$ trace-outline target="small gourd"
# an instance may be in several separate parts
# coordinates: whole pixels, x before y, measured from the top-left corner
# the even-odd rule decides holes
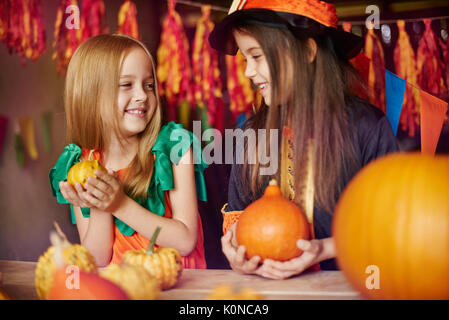
[[[84,188],[84,185],[87,181],[88,177],[92,176],[96,178],[96,175],[93,173],[97,170],[101,170],[107,173],[107,170],[100,164],[98,160],[93,160],[92,154],[94,150],[91,150],[87,160],[84,160],[77,163],[70,168],[67,175],[67,181],[70,185],[74,186],[78,181]]]
[[[245,245],[247,258],[249,259],[256,255],[260,257],[262,261],[265,259],[270,259],[280,261],[286,261],[301,255],[302,251],[296,245],[298,239],[309,239],[309,224],[305,215],[299,207],[294,203],[283,197],[280,189],[277,185],[275,180],[272,180],[265,190],[264,196],[249,205],[241,214],[236,229],[236,238],[238,245]]]
[[[77,267],[83,271],[97,273],[97,267],[95,259],[84,246],[77,244],[71,244],[59,227],[59,226],[55,221],[55,227],[57,231],[57,234],[53,234],[53,238],[58,239],[61,249],[63,262],[67,265],[72,265]],[[54,275],[57,269],[57,265],[55,261],[55,253],[56,249],[54,244],[48,248],[44,254],[39,257],[35,271],[35,287],[39,298],[43,300],[47,299],[47,296],[52,286]]]
[[[154,300],[158,298],[160,291],[159,281],[153,277],[141,266],[120,265],[110,264],[104,269],[100,271],[100,276],[118,285],[126,292],[128,296],[134,300]]]
[[[182,260],[181,256],[177,250],[173,248],[155,248],[154,245],[161,228],[158,226],[151,240],[147,252],[143,249],[137,250],[130,250],[124,253],[122,257],[122,263],[129,265],[135,265],[144,267],[149,273],[159,281],[162,290],[168,289],[174,286],[178,281],[181,276],[183,268]]]

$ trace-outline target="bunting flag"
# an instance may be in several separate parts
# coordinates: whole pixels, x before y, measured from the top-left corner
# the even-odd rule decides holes
[[[81,42],[100,34],[107,33],[108,31],[105,20],[105,8],[103,0],[82,0],[82,6],[80,22],[81,32]]]
[[[38,152],[36,147],[35,138],[35,133],[34,122],[32,118],[28,117],[24,117],[19,120],[20,130],[23,140],[24,145],[29,156],[32,160],[37,160],[38,158]]]
[[[42,134],[44,145],[45,151],[50,154],[52,146],[51,140],[52,122],[52,111],[47,111],[42,114],[41,119],[42,130]]]
[[[436,150],[437,145],[442,128],[445,117],[447,111],[448,103],[442,100],[437,98],[430,94],[422,90],[420,91],[421,99],[421,152],[424,153],[434,154]]]
[[[184,99],[190,106],[194,106],[194,101],[192,81],[192,73],[189,56],[189,43],[185,34],[181,18],[175,10],[175,0],[168,0],[168,12],[163,21],[160,45],[157,51],[157,73],[159,94],[166,97],[167,103],[166,117],[168,121],[176,121],[177,115],[177,108]]]
[[[251,82],[244,74],[246,67],[244,57],[239,50],[235,56],[226,55],[227,77],[227,87],[229,95],[230,103],[229,107],[234,116],[237,117],[242,113],[250,113],[254,105],[256,108],[260,105],[261,99],[260,93],[255,92],[252,88]]]
[[[370,60],[369,72],[368,81],[368,99],[370,103],[377,107],[385,113],[385,70],[384,55],[382,46],[380,41],[375,33],[373,28],[368,30],[365,40],[365,54]]]
[[[6,136],[7,131],[8,119],[7,117],[0,115],[0,158],[2,153],[3,148],[3,144]]]
[[[408,82],[405,91],[404,102],[400,119],[401,126],[402,130],[407,131],[410,137],[414,137],[419,124],[419,119],[420,115],[419,108],[420,99],[419,92],[416,88],[417,87],[418,75],[415,59],[415,54],[411,45],[409,37],[405,30],[405,20],[398,20],[397,24],[399,32],[398,40],[395,47],[394,51],[395,73],[401,78]]]
[[[118,17],[118,29],[117,34],[125,34],[130,36],[136,39],[140,40],[137,19],[137,11],[136,6],[134,2],[130,0],[125,0],[121,6],[119,10]]]
[[[221,131],[224,131],[224,105],[222,97],[222,85],[218,63],[218,52],[210,47],[208,39],[210,34],[214,27],[214,25],[210,19],[211,5],[202,5],[202,16],[197,24],[196,31],[193,43],[192,54],[192,65],[194,85],[194,95],[197,108],[205,109],[199,112],[203,115],[202,119],[206,121],[209,125],[214,127]]]
[[[368,84],[370,65],[370,59],[361,51],[357,56],[349,60],[350,62],[358,72],[361,80],[365,86]],[[356,83],[352,89],[353,93],[363,99],[368,100],[368,96],[360,83]],[[352,23],[345,21],[342,26],[346,32],[351,32],[352,28]]]
[[[404,94],[406,86],[405,80],[385,69],[386,98],[386,115],[390,123],[396,137],[400,117],[404,99]]]
[[[425,30],[419,44],[417,51],[418,84],[420,89],[437,96],[447,93],[443,78],[443,69],[441,56],[437,44],[435,35],[431,28],[431,19],[424,19]]]
[[[42,0],[10,0],[10,1],[0,1],[0,38],[6,45],[10,54],[17,53],[22,59],[22,65],[28,59],[34,61],[38,59],[45,51],[47,47],[45,31],[43,20]]]
[[[54,40],[52,46],[54,50],[52,57],[52,59],[57,60],[57,72],[64,75],[66,74],[68,64],[73,54],[81,41],[80,15],[77,2],[76,0],[60,0],[55,23]],[[70,5],[73,10],[68,10]]]
[[[14,129],[14,147],[16,156],[16,160],[17,164],[21,167],[24,167],[25,163],[25,149],[22,137],[19,123],[15,120]]]

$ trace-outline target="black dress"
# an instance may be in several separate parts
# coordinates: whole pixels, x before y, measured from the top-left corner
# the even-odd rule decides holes
[[[347,99],[347,104],[350,110],[349,115],[350,124],[352,128],[355,150],[359,160],[360,166],[352,170],[353,174],[347,177],[342,178],[341,185],[343,188],[361,168],[372,160],[389,153],[394,152],[399,150],[398,144],[388,120],[383,112],[371,105],[367,102],[353,96]],[[228,205],[225,211],[238,211],[243,210],[251,203],[263,195],[259,194],[255,200],[242,184],[240,172],[241,165],[233,164],[231,171],[228,190]],[[315,206],[314,209],[314,230],[316,239],[323,239],[331,236],[332,214]],[[322,270],[334,270],[338,269],[335,258],[320,262],[320,266]],[[235,152],[242,152],[242,150],[238,150]]]

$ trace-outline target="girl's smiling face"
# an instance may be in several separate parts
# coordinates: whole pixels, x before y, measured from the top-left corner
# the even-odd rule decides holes
[[[142,48],[134,47],[127,54],[124,59],[120,74],[118,95],[117,102],[118,106],[119,124],[120,130],[125,138],[131,137],[143,132],[150,121],[157,106],[155,83],[153,72],[153,65],[149,56]]]
[[[261,95],[264,99],[266,105],[271,106],[271,78],[268,64],[264,53],[258,41],[251,35],[236,30],[233,34],[236,42],[241,52],[246,59],[246,63],[245,76],[251,80],[260,90]]]

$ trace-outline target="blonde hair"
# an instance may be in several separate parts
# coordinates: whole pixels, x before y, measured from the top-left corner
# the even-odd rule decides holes
[[[160,130],[162,119],[154,59],[143,43],[126,35],[108,34],[103,34],[88,39],[79,46],[72,57],[68,67],[65,85],[64,99],[67,127],[67,137],[68,143],[73,143],[88,149],[104,150],[111,136],[111,130],[119,137],[120,133],[117,114],[118,110],[117,101],[120,73],[124,59],[132,48],[141,48],[148,54],[153,66],[154,87],[157,103],[156,108],[150,121],[144,131],[140,135],[137,154],[131,162],[129,169],[124,181],[124,189],[131,197],[138,197],[144,200],[147,198],[147,190],[150,184],[154,168],[154,159],[151,151]]]

